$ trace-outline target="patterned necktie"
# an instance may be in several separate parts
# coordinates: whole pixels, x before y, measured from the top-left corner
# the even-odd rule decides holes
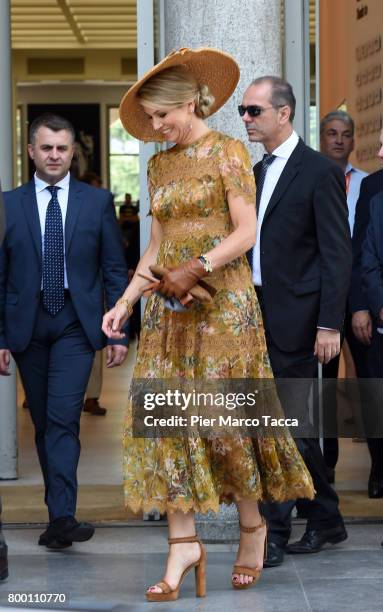
[[[257,176],[256,187],[256,208],[257,216],[258,218],[261,197],[265,179],[268,167],[272,164],[276,156],[271,154],[264,154],[263,157],[260,170]],[[251,248],[246,254],[251,270],[253,269],[253,251],[254,247]]]
[[[54,317],[64,307],[64,244],[63,227],[61,211],[57,196],[58,186],[47,186],[52,196],[49,202],[46,215],[44,241],[43,272],[43,305],[46,311]]]

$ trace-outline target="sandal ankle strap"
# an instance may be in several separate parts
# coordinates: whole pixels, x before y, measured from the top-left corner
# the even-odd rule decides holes
[[[265,526],[266,526],[266,522],[264,518],[262,516],[261,522],[259,525],[252,527],[247,527],[243,525],[239,522],[240,531],[244,533],[253,533]]]
[[[168,542],[170,546],[172,544],[183,543],[191,543],[200,542],[199,536],[195,535],[193,536],[182,537],[176,538],[168,538]]]

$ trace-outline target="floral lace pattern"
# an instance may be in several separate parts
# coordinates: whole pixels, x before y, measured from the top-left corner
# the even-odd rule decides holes
[[[273,438],[251,439],[243,436],[208,439],[196,437],[176,438],[134,438],[132,431],[132,410],[129,402],[124,429],[124,488],[126,505],[136,512],[156,508],[161,512],[178,510],[217,511],[220,503],[247,497],[256,500],[282,501],[302,497],[312,498],[314,493],[311,479],[290,434]],[[246,257],[242,256],[210,274],[208,281],[217,291],[212,304],[193,306],[188,312],[178,313],[167,310],[162,299],[154,294],[147,302],[134,374],[136,379],[155,378],[184,379],[271,378],[272,374],[266,348],[262,319]],[[159,220],[163,229],[163,237],[158,256],[158,264],[175,265],[209,250],[222,241],[232,230],[227,194],[241,195],[249,205],[255,205],[255,186],[251,162],[245,146],[239,141],[217,132],[211,131],[190,146],[177,146],[153,156],[148,165],[148,180],[152,214]]]

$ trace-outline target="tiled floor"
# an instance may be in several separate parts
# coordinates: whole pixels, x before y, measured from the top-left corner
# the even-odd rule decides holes
[[[148,604],[144,598],[145,587],[160,578],[167,552],[166,529],[157,525],[144,527],[99,527],[92,541],[75,545],[64,552],[50,552],[36,545],[39,529],[5,529],[10,552],[10,578],[0,586],[0,606],[7,604],[8,592],[37,593],[65,593],[70,600],[66,607],[88,609],[111,609],[119,605],[119,610],[143,610],[154,609],[178,612],[192,610],[215,612],[225,612],[230,610],[252,612],[375,612],[382,610],[383,592],[383,550],[380,544],[383,537],[383,525],[348,525],[349,539],[340,545],[327,548],[317,555],[286,556],[284,564],[280,568],[266,569],[256,587],[246,591],[234,592],[230,585],[230,573],[235,554],[235,545],[208,545],[207,598],[198,600],[194,596],[193,574],[186,578],[180,601],[162,605]],[[293,537],[299,536],[303,528],[297,526]]]

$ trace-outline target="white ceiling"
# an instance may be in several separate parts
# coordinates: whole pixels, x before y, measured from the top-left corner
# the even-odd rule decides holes
[[[26,50],[41,49],[136,49],[137,45],[136,5],[138,0],[11,0],[12,38],[12,49],[22,49]],[[315,39],[315,0],[310,0],[310,38],[313,43]],[[283,21],[284,2],[281,0],[281,17]]]
[[[136,0],[11,0],[12,49],[136,49],[137,42],[136,13]]]

